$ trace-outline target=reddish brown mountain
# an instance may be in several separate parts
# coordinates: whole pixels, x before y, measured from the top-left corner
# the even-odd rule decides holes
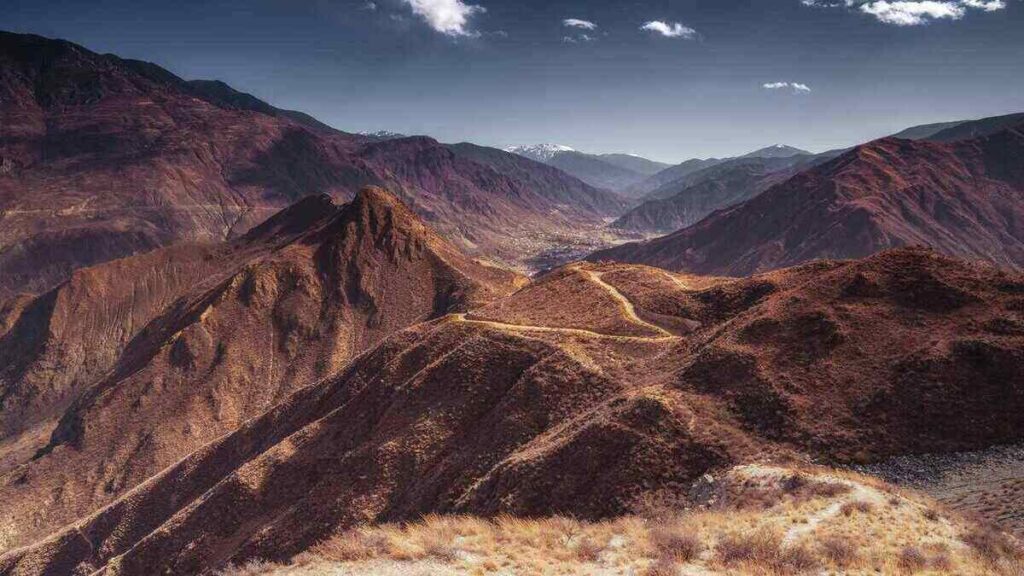
[[[112,501],[162,469],[286,398],[293,391],[340,370],[351,358],[393,332],[411,324],[485,303],[514,289],[520,280],[512,273],[481,265],[459,253],[390,195],[378,189],[366,189],[350,204],[338,208],[325,196],[308,197],[232,243],[214,247],[172,247],[82,270],[55,290],[24,304],[0,343],[0,355],[4,360],[0,493],[5,521],[15,519],[24,538],[37,538]]]
[[[218,438],[99,511],[44,540],[0,557],[0,573],[23,575],[50,573],[191,574],[253,557],[289,558],[339,527],[367,521],[414,519],[427,512],[538,515],[559,513],[598,518],[621,513],[650,493],[685,495],[694,479],[707,472],[749,459],[814,457],[828,461],[869,461],[895,454],[974,448],[1019,438],[1024,429],[1024,277],[985,265],[968,264],[921,250],[900,250],[852,262],[823,262],[738,281],[698,279],[638,266],[582,264],[555,271],[524,290],[465,315],[453,315],[400,331],[335,375],[295,393],[232,433]],[[4,501],[19,512],[39,501],[35,463],[5,476]],[[87,418],[41,461],[73,458],[93,432]],[[147,396],[129,395],[121,400],[148,407]]]
[[[593,254],[589,259],[644,263],[674,270],[726,275],[744,275],[820,258],[847,258],[868,255],[887,248],[908,245],[928,245],[941,252],[968,259],[983,258],[1005,267],[1024,267],[1024,144],[1024,124],[983,137],[949,143],[937,143],[887,138],[863,145],[821,166],[806,171],[733,208],[723,210],[690,227],[664,237],[645,242],[628,244]]]
[[[480,162],[426,137],[381,142],[333,130],[300,113],[280,110],[219,83],[185,81],[152,64],[96,54],[72,43],[0,32],[0,229],[0,298],[18,291],[41,292],[64,280],[74,269],[182,241],[219,241],[239,235],[302,196],[325,193],[340,200],[350,199],[364,185],[380,185],[401,197],[436,228],[472,252],[513,262],[545,248],[559,236],[602,225],[604,217],[621,212],[623,201],[550,167],[505,153],[515,172],[504,171],[496,162]],[[502,227],[514,221],[513,231]]]

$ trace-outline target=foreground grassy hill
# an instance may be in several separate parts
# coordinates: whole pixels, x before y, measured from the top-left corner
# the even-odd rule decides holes
[[[737,466],[716,479],[709,476],[694,485],[691,492],[698,505],[688,510],[669,501],[649,500],[642,513],[598,522],[583,522],[565,517],[532,520],[505,516],[489,519],[466,516],[428,516],[415,523],[365,526],[340,532],[287,563],[251,562],[224,570],[223,576],[265,576],[523,574],[636,575],[649,576],[720,574],[1021,574],[1024,569],[1022,550],[1011,537],[967,519],[918,494],[897,489],[874,478],[820,468],[799,470],[771,465]]]

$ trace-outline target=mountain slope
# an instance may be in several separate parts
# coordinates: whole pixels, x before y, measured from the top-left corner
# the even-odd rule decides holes
[[[285,560],[342,528],[369,522],[398,522],[436,513],[531,516],[561,514],[592,520],[626,513],[655,495],[684,503],[694,481],[707,473],[752,460],[817,458],[828,462],[869,462],[900,454],[968,449],[1019,438],[1024,400],[1024,345],[1020,331],[1024,277],[981,265],[963,263],[920,250],[901,250],[854,262],[823,262],[738,281],[691,278],[645,267],[581,264],[554,271],[525,289],[481,309],[414,326],[391,337],[330,378],[301,389],[237,431],[213,441],[103,509],[43,541],[0,557],[0,570],[20,575],[102,569],[111,574],[192,573],[254,558]]]
[[[600,154],[596,156],[606,162],[627,170],[637,173],[649,176],[670,167],[672,165],[661,162],[655,161],[639,156],[631,154]]]
[[[610,190],[623,190],[643,179],[646,175],[629,169],[624,168],[595,156],[578,152],[560,152],[552,157],[547,163],[577,177],[593,186]]]
[[[4,375],[0,456],[0,499],[11,504],[4,507],[5,521],[14,517],[24,538],[38,537],[104,505],[187,454],[235,428],[302,387],[339,370],[347,361],[393,332],[414,323],[480,305],[514,290],[520,280],[513,273],[481,265],[461,254],[388,193],[372,188],[362,191],[352,203],[338,208],[326,196],[308,197],[233,242],[215,247],[173,247],[79,271],[69,282],[28,304],[13,330],[0,341],[0,355],[20,368]],[[29,346],[24,334],[36,335],[37,346]],[[33,504],[45,499],[50,505],[41,508]]]
[[[696,172],[709,168],[726,161],[727,159],[708,158],[710,159],[691,159],[656,173],[631,187],[628,191],[630,196],[638,198],[645,198],[657,189],[683,179]]]
[[[957,126],[964,123],[964,121],[952,121],[948,122],[944,122],[921,125],[910,127],[890,136],[894,138],[916,140],[926,139],[940,132]]]
[[[729,161],[692,174],[674,185],[686,186],[673,195],[649,200],[632,209],[614,222],[611,226],[625,230],[644,233],[668,233],[693,224],[715,211],[749,199],[790,177],[813,162],[809,159],[792,166],[791,159],[747,158]]]
[[[628,192],[631,196],[649,200],[664,199],[672,196],[684,189],[704,181],[706,175],[714,174],[705,171],[722,164],[743,166],[748,159],[769,159],[781,164],[788,158],[794,164],[812,155],[808,152],[793,147],[782,145],[773,145],[737,157],[720,159],[712,158],[704,160],[698,159],[691,159],[675,166],[669,167],[651,176],[630,188]]]
[[[1013,129],[1024,124],[1024,113],[1012,114],[961,122],[930,135],[927,139],[934,142],[950,142],[987,136],[1009,129]]]
[[[808,151],[786,145],[776,144],[771,146],[765,147],[746,154],[739,158],[786,158],[796,156],[803,156],[812,155]]]
[[[552,238],[600,226],[608,216],[621,214],[623,201],[540,164],[523,161],[514,177],[460,156],[428,137],[382,140],[337,132],[301,114],[280,110],[216,82],[187,82],[155,65],[96,54],[71,43],[34,36],[0,33],[0,216],[0,299],[18,291],[41,293],[67,278],[75,269],[183,241],[220,241],[238,236],[302,196],[323,193],[348,201],[364,185],[379,185],[399,195],[431,224],[472,252],[514,264],[551,246]],[[585,206],[576,205],[576,196],[559,194],[571,188],[596,200]],[[520,227],[512,232],[501,230],[508,221]],[[521,245],[522,234],[532,239],[533,245]]]
[[[549,144],[509,147],[506,151],[548,164],[576,177],[594,187],[621,192],[627,196],[633,196],[626,191],[660,169],[663,165],[643,158],[624,154],[610,154],[600,155],[583,153],[566,146]]]
[[[1024,267],[1024,170],[1019,160],[1024,154],[1024,125],[984,137],[945,144],[887,138],[862,145],[834,160],[804,172],[742,204],[712,215],[689,228],[646,242],[628,244],[593,254],[590,259],[645,263],[675,270],[727,275],[745,275],[819,258],[864,256],[891,247],[925,243],[943,253],[965,258],[984,258],[1006,267]]]

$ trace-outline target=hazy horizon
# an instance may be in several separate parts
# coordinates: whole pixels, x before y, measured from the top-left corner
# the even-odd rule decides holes
[[[827,0],[734,0],[642,1],[629,3],[468,0],[294,1],[268,0],[165,3],[112,0],[99,6],[60,0],[14,0],[0,23],[1,29],[67,39],[98,51],[154,62],[187,79],[218,79],[280,107],[304,111],[341,130],[356,132],[384,130],[498,147],[553,143],[592,153],[629,153],[673,164],[689,158],[732,156],[777,143],[817,152],[849,146],[920,124],[991,116],[1023,111],[1024,1],[1006,0],[889,3],[858,0],[851,7]]]

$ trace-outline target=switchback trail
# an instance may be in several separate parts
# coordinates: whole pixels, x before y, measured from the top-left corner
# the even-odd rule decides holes
[[[634,305],[615,287],[601,279],[600,274],[587,270],[578,270],[587,278],[605,290],[616,300],[620,303],[622,310],[630,321],[659,334],[658,336],[632,336],[608,334],[585,329],[513,324],[495,321],[469,318],[466,314],[454,314],[449,316],[454,321],[484,326],[501,330],[516,332],[534,332],[555,333],[628,342],[639,342],[656,343],[676,340],[680,337],[656,325],[644,320],[637,315]]]
[[[600,274],[587,270],[581,271],[592,281],[603,288],[614,298],[621,304],[624,311],[629,319],[633,322],[658,333],[662,335],[662,337],[675,338],[676,336],[670,332],[656,325],[644,320],[637,315],[634,305],[616,288],[602,279]]]

